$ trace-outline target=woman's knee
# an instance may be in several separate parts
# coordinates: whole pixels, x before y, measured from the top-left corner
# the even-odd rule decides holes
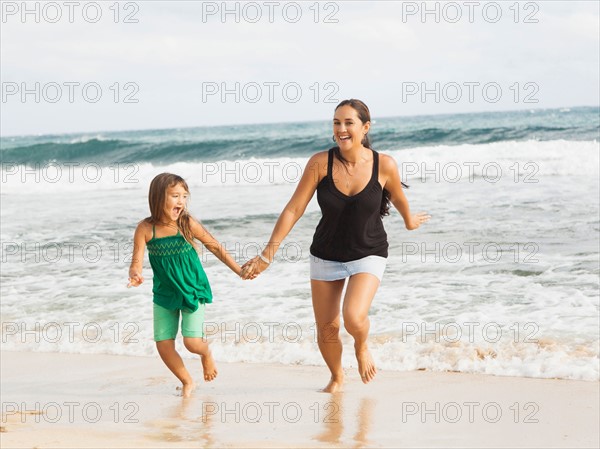
[[[335,322],[330,322],[318,327],[317,330],[317,335],[318,341],[322,343],[333,342],[337,342],[339,338],[340,326],[339,320]]]
[[[368,328],[369,324],[368,317],[361,317],[354,315],[349,314],[344,316],[344,327],[348,333],[353,334],[363,331]]]

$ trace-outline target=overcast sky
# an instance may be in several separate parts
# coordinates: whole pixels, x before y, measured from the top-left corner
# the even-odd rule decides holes
[[[330,119],[335,103],[346,98],[361,98],[368,104],[374,117],[599,105],[600,30],[599,1],[503,2],[426,2],[430,13],[423,16],[423,2],[227,2],[228,13],[223,16],[223,2],[123,2],[114,7],[114,2],[26,3],[30,12],[23,15],[22,2],[2,2],[1,56],[2,98],[1,135],[46,134],[255,123],[286,122]]]

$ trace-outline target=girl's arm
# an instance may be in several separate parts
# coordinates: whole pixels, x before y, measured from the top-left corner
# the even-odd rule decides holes
[[[316,189],[320,181],[327,172],[327,165],[328,151],[314,154],[308,161],[300,181],[293,195],[279,216],[267,245],[261,254],[266,260],[272,261],[280,245],[292,229],[296,223],[302,216]],[[269,263],[265,262],[261,257],[258,256],[245,264],[243,268],[247,269],[246,276],[253,278],[268,267]]]
[[[382,175],[384,183],[384,187],[390,194],[390,201],[399,212],[403,218],[405,223],[406,229],[411,230],[417,229],[421,224],[426,222],[430,219],[430,215],[422,212],[415,214],[411,214],[408,202],[403,190],[399,173],[398,168],[394,159],[388,155],[380,154],[380,162]]]
[[[143,283],[144,280],[142,274],[144,254],[146,244],[147,224],[145,223],[140,223],[137,227],[134,234],[134,243],[131,262],[129,270],[129,283],[126,287],[136,287]]]
[[[234,259],[226,250],[219,241],[214,238],[203,225],[192,218],[190,221],[192,231],[195,237],[222,262],[230,268],[235,273],[240,277],[242,270],[238,263]]]

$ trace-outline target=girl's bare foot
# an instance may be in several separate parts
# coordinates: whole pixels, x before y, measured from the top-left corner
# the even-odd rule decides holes
[[[366,384],[374,378],[377,371],[373,360],[371,355],[366,346],[364,348],[356,350],[356,356],[358,364],[358,371],[361,377],[362,382]]]
[[[213,380],[217,377],[218,372],[216,368],[216,365],[211,353],[210,352],[206,355],[201,355],[201,359],[203,368],[204,378],[205,381],[209,382]]]
[[[194,382],[193,381],[189,383],[184,383],[181,388],[183,398],[187,398],[191,397],[192,392],[194,391],[196,386]]]
[[[329,393],[336,393],[342,391],[344,380],[344,374],[337,376],[332,376],[329,382],[326,387],[321,390],[322,392]]]

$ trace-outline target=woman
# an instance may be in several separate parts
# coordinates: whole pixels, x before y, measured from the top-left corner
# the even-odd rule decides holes
[[[328,151],[320,152],[312,156],[292,197],[277,220],[269,242],[261,254],[246,263],[243,268],[243,278],[254,278],[269,266],[279,246],[303,214],[315,191],[323,215],[316,229],[310,251],[312,301],[317,328],[318,347],[331,373],[331,379],[323,391],[332,393],[341,390],[344,379],[342,364],[342,344],[339,337],[341,296],[346,279],[349,278],[342,309],[345,329],[353,336],[359,374],[364,383],[370,382],[376,374],[376,368],[367,346],[367,340],[370,324],[368,316],[369,309],[382,277],[387,259],[387,236],[383,227],[382,216],[388,215],[390,201],[403,217],[407,230],[414,230],[431,217],[424,213],[411,214],[394,158],[379,154],[371,149],[368,134],[370,127],[370,112],[361,100],[352,99],[342,101],[336,108],[333,123],[333,139],[338,145]]]

